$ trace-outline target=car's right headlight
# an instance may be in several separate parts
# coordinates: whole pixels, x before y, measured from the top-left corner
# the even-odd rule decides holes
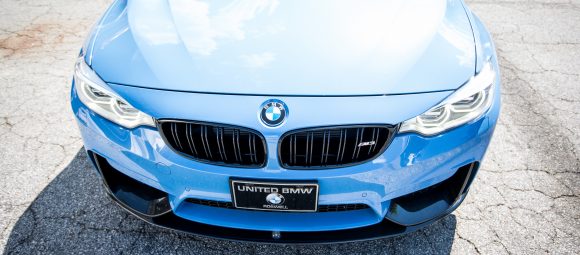
[[[494,85],[496,77],[496,72],[493,68],[492,62],[488,61],[479,73],[463,86],[442,102],[421,115],[403,122],[398,132],[413,132],[429,136],[435,135],[464,124],[476,119],[487,111],[490,107],[493,100],[494,92]]]
[[[77,60],[75,67],[74,78],[76,91],[80,101],[93,111],[103,117],[126,128],[132,128],[143,125],[155,127],[155,123],[152,117],[136,109],[115,93],[109,90],[105,84],[100,78],[86,63],[82,55]]]

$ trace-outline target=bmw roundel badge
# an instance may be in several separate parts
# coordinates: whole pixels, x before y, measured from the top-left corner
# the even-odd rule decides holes
[[[275,192],[270,194],[266,197],[266,201],[270,204],[275,205],[283,204],[285,200],[284,196],[278,193]]]
[[[260,109],[259,115],[261,120],[266,126],[271,127],[276,127],[282,125],[285,121],[288,115],[288,110],[286,105],[282,101],[274,99],[272,99],[263,103]]]

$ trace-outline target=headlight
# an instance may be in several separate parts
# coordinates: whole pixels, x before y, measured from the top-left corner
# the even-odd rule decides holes
[[[489,61],[478,74],[453,94],[442,102],[428,111],[416,117],[402,123],[399,132],[414,132],[429,136],[434,135],[469,122],[479,117],[489,109],[493,100],[493,96],[496,73]]]
[[[81,101],[89,108],[101,116],[109,120],[126,128],[132,128],[143,125],[156,127],[153,118],[135,108],[113,92],[107,89],[105,84],[93,70],[89,67],[82,56],[79,57],[75,66],[74,78],[76,91]]]

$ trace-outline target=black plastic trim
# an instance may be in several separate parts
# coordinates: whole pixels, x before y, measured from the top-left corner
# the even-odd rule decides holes
[[[386,216],[392,221],[398,224],[407,226],[418,225],[435,218],[439,218],[448,214],[452,211],[462,202],[466,195],[469,187],[475,176],[479,166],[479,162],[474,162],[461,167],[449,178],[441,182],[421,190],[393,199]]]
[[[95,153],[89,152],[90,157],[102,178],[106,190],[109,195],[115,197],[118,202],[133,213],[146,217],[150,217],[159,216],[170,212],[171,208],[167,194],[131,178],[115,169],[109,164],[107,160]]]
[[[371,208],[367,204],[359,203],[357,204],[340,204],[322,205],[318,205],[318,213],[335,212],[339,212],[359,210],[365,210]],[[233,202],[227,202],[221,201],[200,199],[194,198],[186,198],[185,202],[203,206],[206,206],[220,208],[236,210],[246,210],[244,209],[234,207]],[[285,211],[262,211],[265,212],[269,212],[282,213]]]

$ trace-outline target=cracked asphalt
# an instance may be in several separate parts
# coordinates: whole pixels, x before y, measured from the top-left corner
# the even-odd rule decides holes
[[[92,24],[109,4],[109,0],[84,1],[72,0],[53,1],[43,0],[0,0],[0,250],[7,254],[64,253],[193,253],[212,254],[235,253],[264,254],[370,253],[449,254],[534,254],[539,253],[580,254],[580,0],[513,0],[489,1],[469,0],[468,4],[484,21],[492,33],[498,50],[503,86],[503,109],[494,139],[482,168],[467,199],[457,211],[426,229],[396,238],[346,244],[298,246],[259,245],[222,241],[178,233],[150,226],[123,211],[107,198],[94,172],[90,169],[68,101],[73,63],[86,34]]]

